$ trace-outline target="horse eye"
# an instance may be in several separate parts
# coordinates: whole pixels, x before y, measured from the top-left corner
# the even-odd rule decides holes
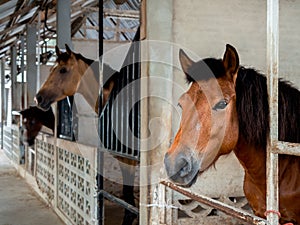
[[[62,74],[67,72],[67,69],[64,67],[60,69],[60,73],[62,73]]]
[[[217,110],[215,111],[225,109],[228,104],[226,101],[227,100],[222,99],[224,100],[219,101],[213,108],[213,110]]]
[[[178,103],[177,106],[182,109],[182,107],[180,103]]]

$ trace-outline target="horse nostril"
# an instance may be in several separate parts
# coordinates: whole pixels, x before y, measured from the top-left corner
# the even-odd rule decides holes
[[[179,174],[182,178],[183,177],[189,174],[190,173],[192,168],[191,163],[184,158],[181,158],[181,162],[179,164],[180,166],[179,167],[180,171],[179,169]]]
[[[185,154],[180,154],[176,157],[170,157],[172,156],[168,153],[166,153],[165,156],[164,161],[167,174],[169,177],[173,177],[174,179],[174,176],[184,177],[189,174],[192,170],[192,164],[191,160],[189,160]]]

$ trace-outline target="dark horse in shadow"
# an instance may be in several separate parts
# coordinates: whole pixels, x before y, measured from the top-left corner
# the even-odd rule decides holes
[[[23,137],[23,142],[29,145],[30,146],[34,144],[35,139],[39,132],[42,128],[42,126],[46,126],[54,132],[54,130],[55,118],[51,107],[47,110],[46,111],[42,110],[35,106],[30,106],[30,107],[19,112],[22,116]]]

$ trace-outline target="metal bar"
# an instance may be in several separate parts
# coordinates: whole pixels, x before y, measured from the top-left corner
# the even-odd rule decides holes
[[[139,215],[139,211],[138,208],[135,207],[129,204],[123,200],[119,198],[114,196],[103,190],[102,189],[99,193],[99,195],[101,195],[110,201],[115,203],[126,209],[131,212],[137,215]]]
[[[237,218],[246,222],[258,225],[268,224],[267,221],[261,218],[248,213],[242,210],[236,209],[236,208],[221,202],[202,195],[197,194],[193,193],[189,190],[187,190],[172,183],[168,181],[163,181],[160,182],[160,183],[184,195],[194,200],[214,208],[223,212],[229,215]]]
[[[136,103],[137,105],[135,109],[135,118],[138,118],[138,122],[136,127],[135,128],[136,132],[136,136],[134,140],[136,141],[135,145],[136,147],[134,151],[136,152],[136,156],[139,160],[140,158],[140,142],[139,140],[141,136],[141,101],[140,103],[141,97],[141,66],[140,59],[141,61],[140,49],[141,45],[140,40],[140,29],[138,29],[138,36],[137,40],[136,40],[138,44],[135,44],[135,62],[136,70],[134,80],[137,85],[134,90],[138,97],[135,99],[138,99],[139,102]]]
[[[278,141],[276,144],[276,145],[273,150],[273,153],[280,154],[286,154],[291,155],[300,156],[300,143],[292,143],[288,142]]]
[[[23,104],[21,105],[21,109],[23,109],[27,108],[27,84],[25,82],[25,67],[24,63],[25,59],[24,42],[25,42],[24,37],[25,36],[21,35],[21,44],[20,48],[21,52],[21,68],[22,84],[22,95],[20,96],[23,96]]]
[[[102,59],[103,53],[103,0],[99,0],[99,7],[98,22],[99,26],[98,35],[98,46],[99,68],[99,85],[100,88],[99,93],[100,97],[98,99],[98,131],[99,135],[103,135],[104,133],[101,126],[102,123],[101,116],[103,96],[103,76],[101,76],[101,74],[103,75],[103,57]],[[102,147],[101,140],[104,140],[100,138],[102,138],[103,137],[99,138],[99,142],[97,150],[97,166],[96,164],[97,170],[96,180],[97,188],[97,210],[96,208],[97,216],[97,224],[99,225],[103,225],[104,223],[104,200],[103,195],[100,195],[99,192],[104,190],[104,180],[103,176],[104,166],[104,154],[102,151]]]
[[[6,104],[5,87],[5,58],[2,58],[0,62],[1,64],[1,69],[0,73],[1,77],[1,85],[0,89],[1,91],[1,121],[1,149],[5,148],[4,147],[4,127],[5,111]]]
[[[103,17],[119,18],[124,19],[139,20],[140,16],[140,12],[139,11],[131,10],[127,10],[109,9],[105,9],[103,13]]]
[[[278,49],[279,39],[279,0],[268,0],[267,3],[267,78],[270,114],[270,130],[267,145],[267,169],[266,173],[267,187],[267,196],[266,194],[267,210],[279,211],[279,198],[278,175],[278,154],[272,152],[275,145],[278,140],[278,73],[279,53]],[[274,213],[269,213],[267,216],[268,223],[269,221],[271,225],[278,225],[279,221],[278,215]]]

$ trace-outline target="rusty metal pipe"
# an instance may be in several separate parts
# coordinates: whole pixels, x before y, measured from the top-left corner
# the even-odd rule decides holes
[[[239,219],[243,221],[257,225],[263,225],[268,224],[267,221],[259,217],[253,215],[244,211],[231,206],[221,202],[202,195],[197,194],[190,191],[184,188],[178,186],[168,181],[162,180],[160,183],[194,200],[214,208],[223,212],[229,215]]]

